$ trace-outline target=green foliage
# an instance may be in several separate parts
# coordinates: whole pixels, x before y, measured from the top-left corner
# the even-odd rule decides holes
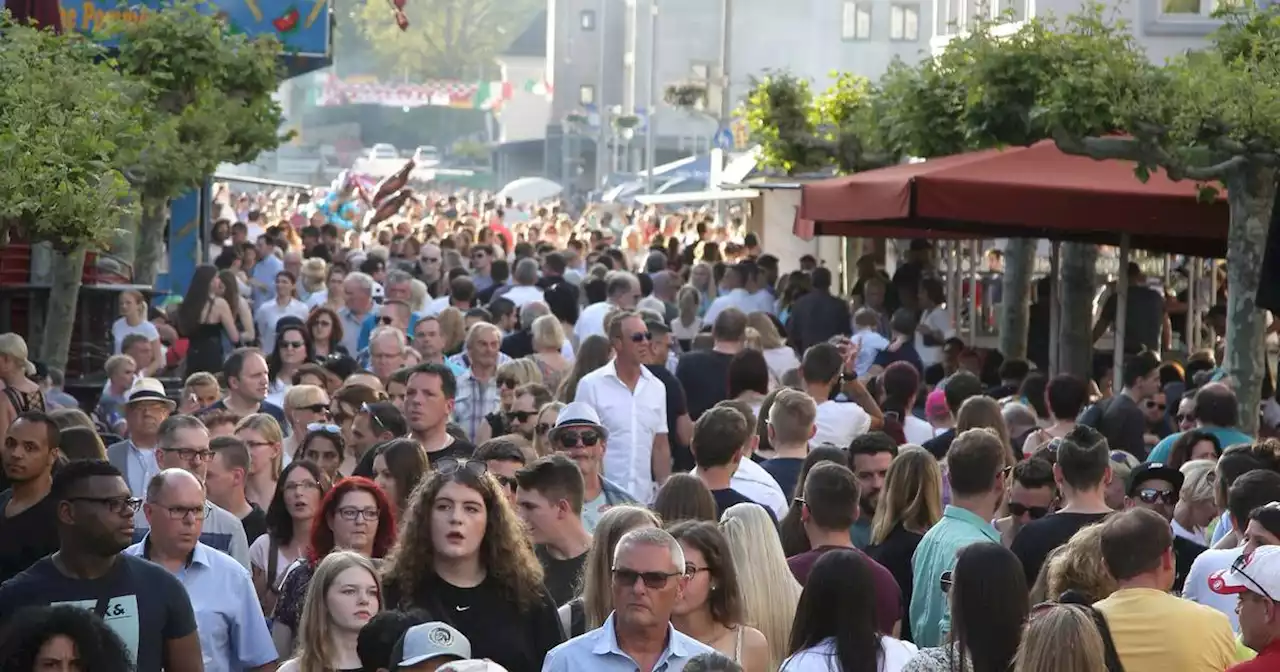
[[[367,40],[376,62],[367,70],[393,80],[404,78],[415,81],[432,78],[457,79],[468,81],[497,79],[498,71],[494,59],[528,28],[529,23],[546,4],[540,0],[406,0],[403,11],[408,20],[408,30],[401,30],[396,22],[391,4],[385,0],[370,0],[355,5],[348,10],[352,23]]]
[[[220,163],[249,161],[262,151],[274,149],[282,139],[277,132],[282,121],[279,105],[271,99],[279,85],[282,72],[278,61],[283,48],[273,36],[251,38],[228,31],[219,19],[198,10],[199,2],[182,0],[162,11],[149,13],[145,21],[112,23],[107,29],[120,39],[118,62],[122,71],[146,84],[150,111],[145,121],[149,142],[125,173],[147,197],[172,198],[200,184]]]
[[[118,167],[144,143],[140,102],[145,92],[113,67],[102,48],[77,35],[60,36],[11,23],[6,12],[0,12],[0,143],[0,157],[5,157],[0,176],[0,221],[16,226],[15,232],[37,242],[50,242],[63,251],[83,246],[101,246],[112,236],[122,216],[132,213],[123,200],[129,187]]]

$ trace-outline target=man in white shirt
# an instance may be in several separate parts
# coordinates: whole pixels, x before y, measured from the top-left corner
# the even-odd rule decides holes
[[[731,307],[736,308],[746,314],[757,311],[762,310],[760,302],[747,287],[748,278],[750,270],[747,264],[739,264],[727,268],[721,285],[725,291],[712,302],[703,318],[703,324],[709,324],[714,323],[716,317],[724,310]]]
[[[614,310],[633,310],[639,298],[640,286],[638,279],[630,273],[623,271],[615,271],[606,276],[606,301],[587,306],[582,312],[574,328],[575,335],[580,343],[590,335],[606,335],[605,326],[605,315]]]
[[[944,305],[946,299],[945,290],[941,282],[934,278],[924,278],[921,282],[919,300],[922,309],[914,344],[916,350],[920,357],[923,367],[927,368],[942,360],[942,349],[946,340],[955,334],[950,311]]]
[[[543,302],[543,290],[536,286],[538,278],[538,262],[531,258],[525,258],[516,263],[513,275],[514,285],[504,293],[503,297],[513,302],[518,309],[534,301]]]
[[[809,444],[815,447],[827,444],[846,449],[854,437],[883,426],[883,415],[878,405],[852,371],[852,364],[857,354],[856,346],[846,346],[846,352],[842,354],[840,348],[829,343],[820,343],[809,348],[804,354],[801,367],[805,390],[817,404],[816,431]],[[831,392],[839,382],[844,384],[842,390],[852,402],[842,402],[831,399]]]
[[[604,455],[605,476],[622,486],[633,497],[642,502],[650,501],[657,484],[670,475],[672,466],[666,414],[666,386],[643,365],[651,336],[641,316],[635,312],[623,311],[610,318],[607,329],[616,356],[608,364],[582,378],[577,387],[575,401],[589,404],[595,409],[609,435],[609,451]]]

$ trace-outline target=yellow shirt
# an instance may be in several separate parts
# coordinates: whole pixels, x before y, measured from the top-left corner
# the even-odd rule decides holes
[[[1129,588],[1120,590],[1093,606],[1103,614],[1110,629],[1120,660],[1126,672],[1222,672],[1237,661],[1236,639],[1226,616],[1216,610],[1156,590],[1141,588]]]

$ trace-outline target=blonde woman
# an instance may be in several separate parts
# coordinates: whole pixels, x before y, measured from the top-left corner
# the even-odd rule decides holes
[[[381,584],[378,573],[368,558],[350,551],[335,551],[321,560],[315,571],[306,595],[298,630],[299,634],[294,656],[280,667],[281,672],[343,672],[363,669],[357,650],[357,641],[360,630],[380,609]]]
[[[618,505],[609,509],[601,516],[593,535],[594,542],[589,551],[581,573],[582,589],[581,594],[558,609],[562,628],[568,637],[572,638],[601,627],[613,610],[611,586],[613,553],[618,543],[625,534],[634,530],[661,527],[661,522],[654,513],[643,507],[630,505]]]
[[[917,445],[905,444],[899,448],[898,456],[893,460],[887,472],[872,524],[870,543],[865,552],[891,572],[902,591],[903,604],[910,604],[913,588],[912,557],[925,532],[940,520],[942,515],[942,474],[937,460],[925,449]],[[900,638],[911,642],[910,618],[902,618]]]
[[[532,446],[535,453],[539,458],[556,452],[555,447],[549,444],[547,437],[548,433],[558,420],[560,411],[566,406],[563,402],[554,401],[541,406],[535,422],[535,431]]]
[[[963,403],[957,415],[955,432],[956,436],[971,428],[986,428],[995,432],[1006,449],[1005,453],[1006,466],[1013,466],[1019,458],[1014,454],[1009,433],[998,402],[990,397],[984,396],[978,396],[970,398]]]
[[[679,342],[682,351],[689,352],[693,340],[701,330],[703,324],[699,310],[701,302],[698,290],[691,285],[685,285],[677,292],[676,301],[679,316],[671,322],[672,336]]]
[[[802,588],[789,570],[773,518],[757,504],[737,504],[724,511],[719,525],[729,545],[734,567],[739,579],[743,601],[743,624],[759,630],[764,636],[770,647],[770,669],[774,669],[790,654],[791,629]]]
[[[328,420],[331,401],[329,396],[323,387],[309,384],[301,384],[290,387],[285,393],[283,409],[286,419],[290,426],[291,432],[284,442],[283,447],[284,459],[282,464],[286,464],[292,459],[300,445],[302,437],[306,435],[308,426],[315,423],[322,423]]]
[[[557,390],[561,382],[571,369],[573,363],[566,358],[562,352],[566,338],[564,330],[558,318],[549,314],[536,318],[531,326],[534,354],[530,357],[539,369],[545,386],[551,390]]]
[[[1037,607],[1031,614],[1018,649],[1014,667],[1014,672],[1095,672],[1108,669],[1104,641],[1092,614],[1084,607],[1073,604],[1049,604]]]
[[[326,289],[326,277],[328,268],[325,260],[317,257],[313,257],[305,260],[302,265],[298,284],[296,290],[299,299],[309,305],[312,296]]]
[[[1067,591],[1074,591],[1091,604],[1108,597],[1118,588],[1116,580],[1112,577],[1103,559],[1101,545],[1101,524],[1093,524],[1080,529],[1046,561],[1041,576],[1045,578],[1045,599],[1057,600]]]
[[[1208,546],[1208,526],[1220,513],[1215,504],[1214,495],[1216,461],[1203,459],[1184,463],[1180,468],[1184,480],[1174,512],[1172,523],[1172,529],[1175,536],[1184,538],[1202,547]]]
[[[499,395],[499,407],[485,416],[485,421],[477,427],[475,439],[477,445],[491,438],[511,433],[506,415],[511,409],[516,397],[516,389],[529,383],[542,384],[542,377],[538,367],[532,360],[523,358],[510,361],[497,367],[495,379]]]
[[[759,336],[759,344],[769,368],[770,374],[774,381],[778,381],[788,371],[799,368],[800,362],[794,349],[786,345],[771,316],[765,312],[755,311],[747,315],[748,327],[755,330]]]
[[[717,284],[714,278],[714,272],[711,264],[706,261],[700,261],[691,268],[689,283],[699,294],[700,298],[698,313],[700,317],[705,315],[712,302],[717,298]]]
[[[245,495],[250,503],[265,511],[275,495],[278,477],[282,467],[283,444],[284,438],[280,426],[271,416],[264,413],[256,413],[245,417],[238,422],[235,428],[235,435],[247,446],[250,457],[250,465],[245,484]]]
[[[446,357],[461,353],[466,336],[465,319],[464,314],[456,308],[451,306],[444,309],[438,314],[437,319],[444,342],[443,353]]]
[[[142,294],[132,289],[121,293],[119,300],[119,311],[121,317],[114,321],[111,328],[115,354],[120,354],[123,349],[123,342],[128,335],[137,334],[146,337],[153,355],[151,366],[142,375],[151,376],[165,363],[165,357],[158,330],[147,318],[147,304]]]

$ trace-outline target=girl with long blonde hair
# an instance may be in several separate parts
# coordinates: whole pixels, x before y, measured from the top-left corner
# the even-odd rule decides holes
[[[720,526],[729,545],[734,567],[739,579],[743,601],[743,624],[757,629],[764,635],[770,650],[770,669],[775,669],[789,654],[791,628],[802,589],[791,572],[784,555],[775,524],[770,514],[757,504],[737,504],[726,509],[721,517]]]
[[[235,436],[245,443],[250,455],[250,466],[245,478],[245,494],[248,501],[265,511],[275,494],[277,482],[282,466],[284,436],[281,428],[273,417],[264,413],[256,413],[244,417],[235,425]]]
[[[967,430],[977,428],[985,428],[995,432],[1006,449],[1005,454],[1005,466],[1013,466],[1019,458],[1014,455],[1011,439],[998,402],[990,397],[980,395],[970,398],[963,403],[956,417],[956,436]]]
[[[357,641],[360,630],[381,608],[381,586],[377,572],[369,559],[352,551],[337,551],[325,557],[317,567],[304,602],[294,658],[281,665],[281,672],[339,672],[363,669],[357,650]]]
[[[1092,615],[1083,607],[1073,604],[1045,604],[1039,606],[1032,612],[1019,645],[1013,672],[1096,672],[1108,669],[1103,638]]]
[[[602,626],[604,622],[613,610],[611,587],[613,554],[618,543],[625,534],[636,529],[661,527],[661,522],[654,513],[643,507],[631,505],[618,505],[610,508],[602,515],[594,531],[593,542],[582,570],[582,589],[580,595],[559,608],[559,616],[562,628],[569,637],[575,637]]]

